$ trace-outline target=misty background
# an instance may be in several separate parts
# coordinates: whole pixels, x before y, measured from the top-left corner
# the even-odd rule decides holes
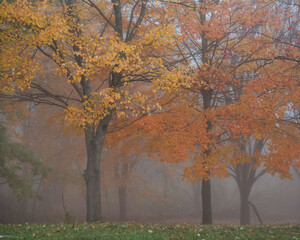
[[[84,141],[80,134],[72,133],[66,128],[62,128],[57,120],[61,113],[54,108],[44,108],[40,105],[26,104],[25,106],[29,113],[25,120],[20,125],[7,127],[10,131],[15,130],[26,146],[33,150],[46,166],[50,168],[49,173],[45,178],[37,177],[30,179],[31,185],[40,195],[40,199],[25,196],[18,199],[6,183],[0,185],[0,223],[80,222],[84,221],[86,216],[85,187],[83,173],[86,162],[86,155]],[[137,153],[133,152],[123,159],[118,147],[104,149],[101,176],[103,217],[105,221],[130,221],[160,223],[185,223],[200,224],[202,211],[201,202],[201,182],[190,183],[182,178],[183,169],[192,162],[170,163],[162,162],[151,159],[144,153]],[[265,174],[256,181],[250,194],[250,200],[255,206],[264,224],[293,223],[300,223],[300,179],[295,170],[291,169],[293,179],[281,179],[277,176],[272,176]],[[213,219],[215,224],[239,224],[240,197],[236,182],[230,177],[220,179],[215,176],[212,180],[212,195]],[[252,208],[250,214],[251,224],[259,224],[259,220]],[[125,200],[119,194],[126,189],[125,204],[123,201],[123,213],[120,213],[120,202]],[[127,174],[120,178],[117,172],[121,172],[125,162]],[[28,170],[25,164],[20,172],[25,178]]]

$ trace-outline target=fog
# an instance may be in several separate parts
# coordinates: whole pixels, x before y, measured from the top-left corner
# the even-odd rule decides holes
[[[299,4],[294,1],[194,1],[128,1],[29,1],[1,0],[0,37],[1,48],[0,53],[0,223],[65,223],[107,221],[185,224],[263,224],[300,223],[299,100]]]
[[[22,133],[27,145],[33,149],[47,166],[51,168],[48,176],[44,179],[37,179],[32,182],[32,187],[40,194],[41,199],[34,199],[25,196],[19,200],[12,193],[10,188],[5,184],[0,185],[0,223],[22,223],[83,222],[86,216],[85,185],[83,174],[86,161],[84,143],[79,133],[75,135],[63,130],[59,124],[50,124],[46,119],[52,112],[41,107],[36,107],[28,121],[22,125]],[[120,221],[119,188],[126,185],[127,195],[127,210],[125,216],[121,217],[121,221],[131,221],[151,223],[201,224],[202,220],[201,193],[201,182],[190,183],[182,179],[182,174],[187,162],[173,163],[168,163],[150,159],[146,153],[133,154],[129,157],[134,160],[129,169],[125,182],[121,183],[116,178],[116,168],[109,166],[119,158],[118,148],[109,148],[103,152],[104,158],[101,171],[103,221]],[[287,179],[280,179],[278,175],[272,176],[265,174],[256,181],[250,194],[250,200],[255,206],[264,224],[293,223],[300,223],[300,179],[292,168],[293,180]],[[240,198],[237,185],[233,178],[229,177],[220,179],[213,176],[212,181],[212,198],[213,224],[239,224]],[[251,208],[250,213],[251,224],[259,224],[259,220]]]
[[[136,174],[140,174],[139,182],[128,184],[128,211],[127,221],[158,223],[177,223],[181,224],[186,223],[197,224],[201,224],[201,201],[197,210],[193,196],[193,187],[191,183],[181,181],[180,176],[171,177],[162,174],[165,168],[165,164],[152,161],[154,160],[145,159],[140,162],[136,168]],[[85,220],[85,197],[84,190],[77,186],[71,185],[64,186],[58,181],[50,181],[42,184],[38,190],[42,197],[42,200],[36,200],[25,198],[19,201],[11,194],[8,186],[1,186],[1,214],[0,219],[1,223],[48,222],[65,222],[65,209],[69,211],[75,222],[81,222]],[[300,194],[299,179],[289,180],[281,180],[280,178],[265,175],[256,183],[250,196],[250,201],[254,203],[258,210],[264,224],[293,223],[300,223]],[[212,183],[212,195],[213,219],[215,224],[239,224],[239,195],[237,187],[234,181],[230,178],[221,179],[213,178]],[[118,192],[116,186],[111,186],[102,192],[102,202],[104,221],[119,221],[119,211]],[[251,211],[251,224],[259,224],[257,217]],[[176,169],[176,166],[172,166],[171,169]]]

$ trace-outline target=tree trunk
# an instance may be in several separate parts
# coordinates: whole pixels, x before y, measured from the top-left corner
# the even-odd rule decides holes
[[[87,167],[85,173],[85,178],[87,189],[86,193],[87,215],[87,222],[99,221],[103,220],[102,219],[101,204],[100,181],[100,154],[103,146],[96,144],[99,136],[93,136],[92,130],[86,130],[86,137],[87,159]]]
[[[249,198],[253,185],[258,178],[265,174],[265,169],[261,171],[261,172],[257,174],[257,169],[255,166],[256,162],[256,158],[254,156],[255,153],[261,153],[265,143],[264,139],[256,140],[255,139],[254,146],[251,145],[251,140],[249,137],[247,145],[244,143],[239,145],[240,149],[242,153],[248,153],[251,157],[251,163],[248,162],[237,164],[235,168],[234,174],[234,178],[238,184],[240,195],[241,202],[240,205],[240,225],[246,225],[250,224],[250,209]],[[257,211],[257,215],[260,221],[262,221]]]
[[[248,191],[243,190],[241,191],[240,192],[241,201],[240,208],[240,224],[243,225],[249,225],[250,223],[250,207],[248,202],[249,198],[249,196]]]
[[[127,220],[127,189],[126,185],[121,185],[123,186],[119,186],[118,190],[119,194],[119,201],[120,213],[119,217],[120,221],[124,221]]]
[[[100,165],[101,155],[104,144],[107,128],[109,124],[111,118],[110,114],[100,121],[96,131],[93,130],[96,129],[92,126],[88,126],[85,131],[85,135],[87,154],[87,167],[84,173],[84,176],[87,188],[86,194],[87,214],[87,222],[101,221],[102,219],[101,203],[100,174]]]
[[[211,196],[211,187],[210,180],[203,180],[202,183],[202,200],[203,218],[203,224],[212,224],[212,213]]]
[[[212,213],[211,192],[211,183],[210,179],[206,180],[202,180],[202,196],[203,224],[212,224]],[[209,90],[202,89],[203,103],[203,108],[208,110],[211,106],[211,102],[212,92],[213,91]],[[209,162],[209,158],[211,153],[211,143],[207,143],[207,149],[204,153],[208,160]],[[212,126],[211,120],[207,120],[207,123],[206,132],[209,136],[211,134]],[[206,175],[210,176],[210,172],[208,170]]]

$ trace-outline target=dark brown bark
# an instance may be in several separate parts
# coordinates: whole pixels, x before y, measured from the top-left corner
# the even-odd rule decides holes
[[[90,126],[85,130],[85,135],[87,154],[87,166],[84,175],[85,180],[87,188],[86,194],[87,214],[87,222],[102,221],[101,200],[101,190],[100,185],[101,187],[100,178],[100,165],[101,155],[107,130],[111,117],[112,116],[108,115],[100,122],[95,133],[94,127]]]
[[[212,224],[212,215],[211,192],[211,186],[209,178],[208,180],[203,180],[202,183],[202,210],[203,224]],[[201,89],[201,93],[203,100],[203,108],[204,110],[212,108],[211,107],[212,91],[213,90],[208,87],[206,87]],[[207,63],[209,62],[207,54],[208,54],[208,39],[206,36],[206,32],[202,30],[201,34],[202,42],[202,48],[201,55],[202,63]],[[206,21],[206,14],[204,13],[199,12],[200,21],[202,25],[204,25]],[[209,136],[212,129],[212,124],[208,119],[207,122],[206,132]],[[211,150],[211,146],[212,145],[208,144],[207,149],[204,153],[204,154],[207,158],[210,156]],[[207,174],[210,175],[210,173],[208,170]]]
[[[242,164],[238,164],[232,169],[234,173],[230,175],[233,176],[237,183],[239,188],[241,204],[240,202],[240,225],[246,225],[250,224],[250,210],[249,199],[250,193],[254,184],[258,178],[265,174],[265,169],[258,173],[257,174],[257,169],[255,166],[256,160],[253,156],[250,163],[248,162]],[[245,143],[240,144],[240,148],[242,153],[248,153],[251,157],[256,153],[260,153],[264,147],[265,141],[263,140],[254,140],[254,145],[252,150],[252,147],[248,147],[248,151]],[[251,144],[251,139],[249,139],[247,144]]]
[[[211,196],[211,187],[210,180],[203,180],[202,183],[202,200],[203,216],[202,214],[203,220],[203,224],[212,224],[212,213]]]
[[[85,178],[87,187],[87,221],[98,221],[102,219],[101,207],[100,174],[100,164],[101,154],[109,123],[111,119],[111,113],[99,122],[96,132],[93,126],[88,127],[85,132],[87,153],[88,153],[87,166],[85,174]],[[122,5],[120,0],[112,0],[113,6],[113,12],[115,23],[112,23],[101,10],[92,0],[84,1],[96,10],[100,15],[116,32],[119,38],[123,41],[123,28]],[[133,26],[132,29],[128,28],[127,38],[126,41],[132,40],[135,35],[135,29],[137,29],[143,20],[145,14],[147,1],[137,1],[135,6],[131,10],[133,16],[135,7],[141,2],[141,12],[137,20]],[[120,187],[119,191],[120,207],[120,218],[126,218],[127,210],[127,196],[126,185]],[[122,86],[122,72],[111,72],[108,86],[116,91]],[[83,90],[83,94],[89,97],[91,92],[89,80],[83,76],[80,82]],[[82,63],[80,56],[77,56],[76,61],[80,67]],[[128,171],[128,166],[126,166],[126,171]],[[114,112],[112,108],[110,112]],[[124,175],[122,171],[122,179]]]
[[[207,179],[202,181],[202,198],[203,224],[212,224],[212,213],[211,192],[211,186],[210,181],[211,180]],[[202,89],[203,104],[203,108],[208,110],[211,106],[212,91],[210,90]],[[210,135],[212,128],[212,123],[208,120],[207,119],[207,123],[206,132],[209,136]],[[211,146],[212,145],[208,144],[207,149],[204,153],[207,159],[209,157],[211,153]],[[210,173],[208,170],[207,174],[210,175]]]
[[[101,200],[100,165],[101,155],[107,131],[112,115],[109,114],[100,121],[96,129],[95,130],[95,126],[90,126],[85,130],[85,134],[87,154],[87,166],[86,170],[84,174],[85,179],[87,188],[87,222],[102,221]],[[115,89],[121,86],[122,73],[118,73],[112,72],[111,77],[109,81],[109,87]],[[83,76],[81,80],[81,84],[83,91],[86,96],[90,97],[90,82]],[[116,19],[120,20],[119,15]],[[113,110],[111,108],[111,113]]]
[[[107,131],[112,115],[110,113],[100,121],[95,132],[95,126],[90,126],[85,130],[85,134],[87,154],[87,167],[84,175],[85,177],[87,188],[87,222],[102,221],[101,200],[100,165],[101,155]],[[120,86],[122,77],[122,73],[116,73],[112,72],[110,81],[108,86],[115,89]],[[87,96],[91,95],[90,94],[90,83],[84,78],[81,82],[82,87]],[[109,111],[112,112],[113,108]]]
[[[248,202],[249,200],[249,195],[248,191],[243,190],[241,191],[240,192],[241,203],[240,206],[240,224],[242,225],[246,225],[250,224],[250,207]]]
[[[87,156],[88,154],[87,161],[87,167],[84,175],[86,183],[87,188],[86,193],[87,215],[87,222],[99,221],[103,220],[102,219],[101,205],[100,180],[100,157],[99,152],[101,152],[101,145],[97,146],[96,142],[98,142],[98,136],[91,136],[91,131],[86,131],[86,140]]]
[[[116,31],[119,37],[123,40],[123,27],[122,10],[122,5],[120,0],[112,0],[114,13],[115,21],[115,23]]]

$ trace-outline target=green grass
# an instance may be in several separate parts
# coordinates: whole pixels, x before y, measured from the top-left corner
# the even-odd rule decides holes
[[[239,226],[213,226],[191,225],[152,225],[128,223],[119,224],[113,223],[83,223],[81,224],[24,224],[14,225],[10,224],[4,225],[0,225],[0,235],[6,235],[14,237],[4,239],[84,239],[99,239],[103,240],[118,239],[129,239],[133,240],[152,239],[161,240],[166,239],[177,240],[186,240],[197,239],[201,240],[218,239],[234,240],[255,239],[275,239],[282,240],[286,239],[296,240],[300,240],[300,225],[279,225],[249,226],[245,227]]]

